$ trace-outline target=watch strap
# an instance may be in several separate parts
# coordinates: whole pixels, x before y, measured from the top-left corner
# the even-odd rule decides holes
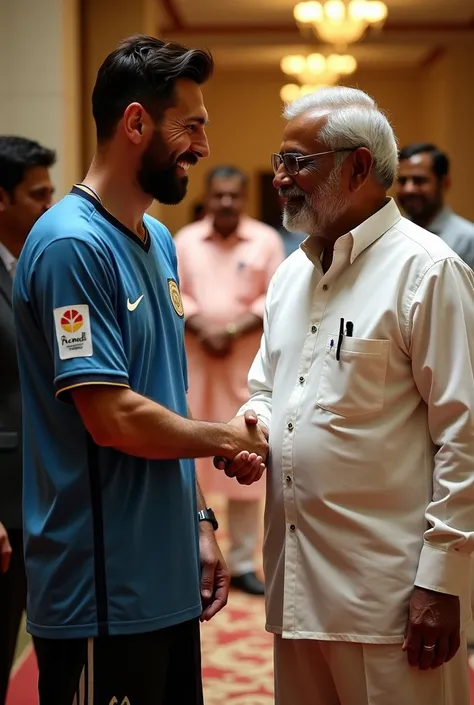
[[[206,508],[206,509],[198,511],[198,522],[205,521],[209,521],[212,525],[214,530],[217,530],[219,526],[215,516],[214,511],[210,508]]]

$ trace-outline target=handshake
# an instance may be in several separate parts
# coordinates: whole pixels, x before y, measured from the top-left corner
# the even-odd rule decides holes
[[[218,469],[224,470],[228,477],[235,478],[241,485],[250,485],[260,480],[266,468],[269,447],[268,442],[268,429],[259,423],[255,411],[249,410],[242,416],[236,417],[228,424],[232,429],[232,451],[229,447],[229,457],[218,456],[214,458],[214,466]],[[238,451],[242,448],[249,450]]]

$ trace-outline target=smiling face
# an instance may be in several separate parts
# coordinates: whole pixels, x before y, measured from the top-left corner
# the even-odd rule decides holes
[[[154,129],[151,139],[142,155],[140,168],[137,175],[139,185],[143,191],[162,203],[171,205],[181,202],[186,195],[188,180],[187,172],[190,166],[197,163],[198,159],[207,157],[209,153],[209,146],[205,130],[208,118],[203,102],[202,92],[196,83],[187,79],[181,79],[176,82],[174,94],[175,104],[166,110],[160,124]]]
[[[302,165],[298,174],[290,177],[281,164],[274,178],[274,185],[278,190],[283,206],[283,226],[290,231],[301,231],[313,235],[323,234],[329,224],[333,223],[349,208],[348,194],[343,191],[341,179],[342,165],[334,167],[334,154],[324,154],[324,155]],[[321,143],[317,137],[326,120],[325,116],[317,118],[308,111],[290,121],[285,130],[280,150],[282,154],[291,153],[303,156],[328,151],[328,147]]]
[[[443,206],[445,191],[448,185],[448,177],[438,177],[433,169],[433,160],[431,155],[425,151],[400,161],[397,183],[397,199],[407,215],[416,223],[424,224],[429,222]]]

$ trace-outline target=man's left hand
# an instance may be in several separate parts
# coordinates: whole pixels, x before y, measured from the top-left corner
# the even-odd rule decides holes
[[[458,597],[422,588],[415,587],[410,600],[408,619],[405,632],[405,639],[402,649],[406,651],[410,666],[424,670],[437,668],[453,658],[460,646],[460,603]]]
[[[224,559],[216,540],[213,527],[209,522],[203,521],[199,527],[200,535],[199,539],[200,547],[201,571],[201,594],[203,606],[203,610],[201,616],[201,621],[208,621],[214,617],[227,603],[229,593],[230,581],[230,575]]]

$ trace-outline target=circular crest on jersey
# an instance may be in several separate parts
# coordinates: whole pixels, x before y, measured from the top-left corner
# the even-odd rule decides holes
[[[182,301],[178,286],[175,280],[171,279],[168,279],[169,292],[171,301],[176,312],[181,318],[184,316],[184,313]]]

